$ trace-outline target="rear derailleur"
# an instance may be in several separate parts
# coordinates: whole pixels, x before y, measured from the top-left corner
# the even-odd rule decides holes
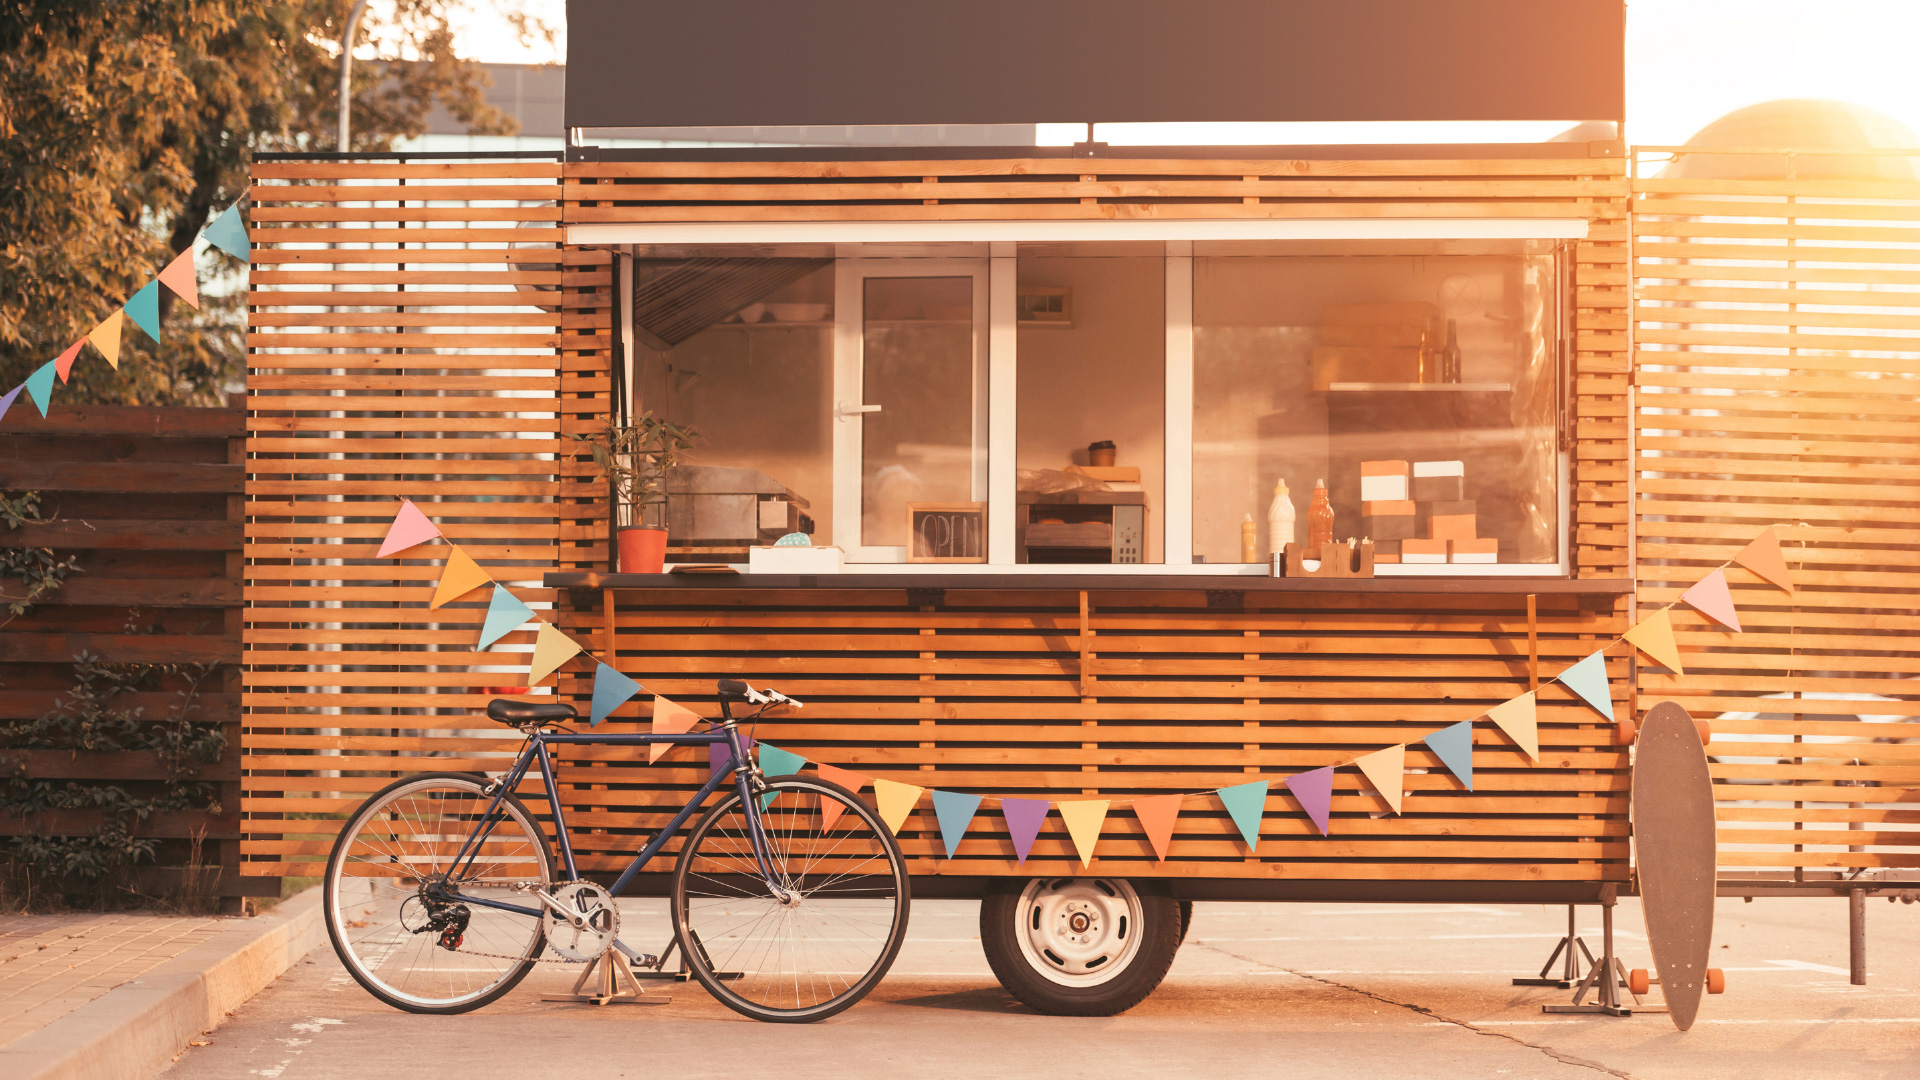
[[[401,911],[401,925],[414,934],[433,932],[438,934],[437,945],[450,951],[458,949],[464,940],[464,932],[471,918],[470,909],[463,903],[435,898],[423,892],[408,898]],[[408,925],[406,904],[418,902],[425,911],[425,920],[418,926]]]

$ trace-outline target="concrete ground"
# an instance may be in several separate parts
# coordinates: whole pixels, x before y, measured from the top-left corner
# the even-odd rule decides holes
[[[1111,1019],[1036,1016],[997,987],[978,948],[976,903],[924,900],[914,904],[909,942],[888,978],[866,1001],[831,1021],[809,1026],[759,1024],[730,1012],[693,984],[671,984],[672,1004],[645,1008],[541,1003],[539,994],[566,990],[577,970],[543,965],[506,999],[457,1018],[415,1016],[383,1007],[353,983],[324,945],[230,1017],[205,1046],[189,1049],[165,1075],[174,1080],[321,1080],[375,1076],[528,1077],[554,1071],[593,1077],[1076,1077],[1497,1078],[1504,1080],[1615,1077],[1730,1080],[1920,1078],[1920,907],[1869,903],[1869,985],[1849,986],[1844,899],[1721,900],[1714,953],[1730,982],[1726,995],[1707,998],[1693,1031],[1679,1034],[1659,1012],[1623,1018],[1542,1015],[1540,1005],[1569,999],[1564,990],[1512,987],[1510,977],[1535,973],[1565,926],[1565,908],[1448,905],[1202,904],[1167,981],[1140,1007]],[[650,950],[666,939],[658,901],[623,905],[629,942]],[[1637,906],[1630,900],[1619,908],[1617,945],[1629,966],[1650,966]],[[1598,950],[1597,909],[1584,908],[1582,934]]]

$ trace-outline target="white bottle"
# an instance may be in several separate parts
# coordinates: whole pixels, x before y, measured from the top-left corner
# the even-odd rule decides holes
[[[1276,483],[1273,499],[1268,510],[1269,544],[1270,554],[1279,554],[1287,544],[1295,543],[1296,513],[1286,484],[1284,478]]]

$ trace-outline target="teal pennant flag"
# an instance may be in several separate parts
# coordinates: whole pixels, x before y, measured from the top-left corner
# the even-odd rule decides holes
[[[1442,762],[1470,792],[1474,788],[1472,746],[1473,742],[1472,721],[1461,721],[1428,735],[1423,740]]]
[[[43,417],[47,415],[50,402],[50,397],[56,375],[56,362],[50,361],[31,373],[25,382],[24,387]]]
[[[615,710],[642,690],[642,685],[604,663],[598,663],[595,673],[590,710],[590,727],[596,726]]]
[[[769,778],[797,774],[808,761],[806,757],[760,742],[757,746],[758,760],[763,774]],[[763,811],[768,808],[778,793],[770,790],[761,796],[761,807]]]
[[[1610,722],[1614,720],[1614,715],[1607,678],[1604,653],[1598,650],[1564,671],[1558,677],[1558,681],[1572,690]]]
[[[935,789],[932,793],[933,804],[948,858],[952,858],[959,844],[982,802],[981,796]]]
[[[156,281],[150,281],[127,301],[124,308],[129,318],[157,343],[160,339],[159,300],[160,284]]]
[[[1268,781],[1257,781],[1220,789],[1218,795],[1241,833],[1251,853],[1256,849],[1269,785]]]
[[[239,201],[235,201],[207,227],[203,234],[210,244],[242,260],[250,261],[250,242],[240,214]]]
[[[526,623],[533,615],[533,610],[514,597],[505,587],[495,584],[477,648],[486,649],[503,637]]]

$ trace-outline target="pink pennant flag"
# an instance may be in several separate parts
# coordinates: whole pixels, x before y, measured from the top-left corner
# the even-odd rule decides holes
[[[388,531],[376,557],[386,557],[411,548],[428,540],[442,536],[441,531],[409,500],[403,499],[402,505]]]
[[[1285,779],[1286,786],[1323,836],[1328,835],[1332,787],[1334,768],[1330,766],[1290,776]]]
[[[190,244],[187,250],[180,252],[160,273],[157,279],[192,308],[199,308],[193,248]]]
[[[66,383],[69,379],[71,370],[79,352],[87,339],[83,337],[68,348],[55,359],[55,369],[62,383]]]
[[[1682,594],[1682,601],[1714,620],[1736,632],[1743,632],[1723,569],[1716,569]]]
[[[652,733],[669,735],[686,733],[703,719],[699,714],[688,708],[656,694],[653,701]],[[660,742],[649,744],[649,763],[656,762],[677,744]]]

